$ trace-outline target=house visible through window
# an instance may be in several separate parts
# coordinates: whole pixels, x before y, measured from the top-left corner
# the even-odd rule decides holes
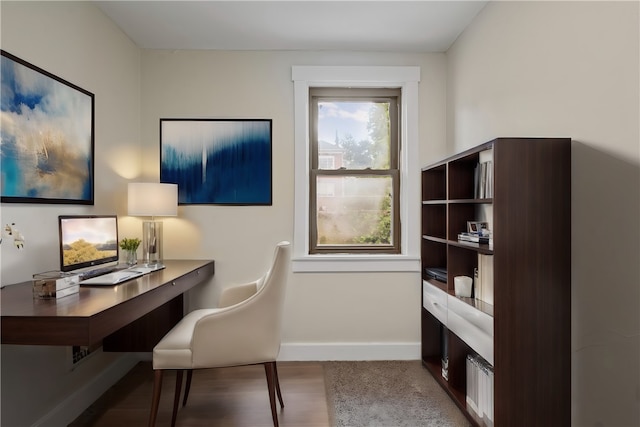
[[[336,160],[335,156],[330,154],[328,155],[327,156],[327,152],[322,150],[322,147],[319,152],[323,153],[319,155],[318,164],[318,168],[321,169],[334,169],[335,167]]]
[[[399,121],[400,89],[372,88],[309,88],[310,113],[309,121],[311,150],[310,163],[309,231],[310,253],[400,253],[400,206],[399,133],[398,125]]]

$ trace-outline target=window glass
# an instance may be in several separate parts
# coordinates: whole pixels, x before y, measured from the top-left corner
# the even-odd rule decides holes
[[[335,169],[336,167],[336,157],[333,156],[335,155],[327,154],[326,148],[324,152],[322,147],[321,146],[318,164],[318,168],[327,170],[330,169]]]
[[[392,220],[392,183],[390,177],[380,176],[317,176],[317,239],[319,248],[328,245],[352,246],[357,245],[393,245]],[[321,188],[334,188],[334,194],[330,197],[320,191]]]
[[[319,169],[327,169],[343,167],[351,169],[362,169],[369,168],[374,169],[389,168],[390,162],[389,106],[388,102],[318,101],[317,129],[318,148],[320,160],[332,156],[341,156],[341,160],[339,167],[334,163],[333,167],[325,167],[319,163]]]
[[[310,92],[310,120],[312,152],[310,173],[310,253],[374,252],[395,253],[400,252],[399,237],[399,201],[394,199],[394,194],[399,194],[398,141],[398,106],[399,90],[368,88],[349,89],[313,88]]]

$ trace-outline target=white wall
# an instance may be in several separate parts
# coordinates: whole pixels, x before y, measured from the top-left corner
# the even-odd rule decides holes
[[[128,179],[157,179],[159,117],[262,117],[274,119],[274,203],[272,207],[185,206],[165,225],[166,257],[215,258],[217,273],[212,286],[203,286],[191,295],[191,308],[216,303],[218,286],[252,278],[266,267],[269,248],[278,240],[292,237],[293,193],[293,101],[290,71],[292,65],[419,65],[422,69],[420,88],[420,164],[427,164],[451,153],[499,136],[569,136],[575,139],[573,154],[573,338],[573,419],[575,425],[638,426],[640,297],[638,263],[639,206],[638,151],[638,3],[492,3],[487,6],[448,54],[423,55],[323,52],[190,52],[140,51],[92,5],[78,2],[0,2],[2,48],[96,94],[96,206],[2,205],[2,222],[16,222],[27,237],[26,250],[17,253],[11,245],[1,245],[2,284],[30,279],[32,273],[57,267],[56,216],[65,213],[125,213],[125,184]],[[304,348],[320,344],[343,357],[357,353],[358,346],[378,342],[390,345],[419,342],[419,282],[417,274],[352,274],[293,274],[286,304],[284,349],[295,355],[298,343]],[[66,372],[65,349],[2,346],[2,425],[31,425],[64,400],[114,362],[112,355],[98,354],[75,372]],[[120,223],[125,233],[138,234],[139,223],[125,216]],[[445,134],[451,148],[445,149]]]
[[[421,67],[420,98],[420,137],[422,156],[445,154],[445,69],[444,54],[400,54],[388,53],[165,51],[147,50],[142,52],[142,137],[145,153],[151,161],[146,163],[145,174],[157,180],[158,169],[159,118],[269,118],[273,120],[273,207],[180,206],[178,221],[165,225],[165,239],[173,243],[164,249],[168,257],[214,258],[216,262],[215,286],[202,287],[191,294],[191,308],[216,305],[218,287],[253,279],[266,269],[274,244],[280,240],[293,238],[294,174],[294,134],[292,65],[408,65]],[[420,321],[419,316],[420,282],[418,273],[350,274],[322,274],[299,273],[291,275],[285,310],[282,359],[317,358],[383,358],[367,344],[382,343],[395,357],[419,358]],[[419,224],[414,224],[415,233],[419,233]]]
[[[94,5],[80,2],[13,2],[1,1],[0,5],[1,17],[1,45],[2,49],[87,90],[95,94],[95,206],[26,204],[1,204],[1,224],[15,222],[26,238],[25,249],[18,252],[7,238],[1,246],[1,283],[5,285],[31,279],[33,273],[52,270],[58,268],[57,229],[57,216],[61,214],[98,213],[126,214],[126,179],[139,175],[140,124],[140,52]],[[81,363],[75,371],[70,371],[70,354],[67,347],[40,347],[3,345],[1,349],[1,382],[2,426],[29,426],[40,420],[46,425],[66,425],[65,420],[75,410],[82,411],[96,396],[83,389],[97,380],[105,389],[137,360],[133,358],[123,358],[118,354],[97,353]],[[120,222],[123,233],[137,233],[141,225],[125,218]]]
[[[639,268],[640,244],[639,101],[639,2],[491,2],[479,15],[448,52],[447,137],[452,151],[458,151],[499,136],[565,136],[573,138],[572,161],[572,418],[575,426],[640,426],[640,273]]]
[[[253,278],[265,269],[274,243],[293,236],[293,97],[291,65],[416,65],[421,67],[420,110],[421,164],[430,156],[442,156],[445,152],[445,54],[413,55],[387,53],[321,52],[182,52],[140,51],[93,5],[83,2],[1,2],[1,48],[95,94],[96,206],[2,204],[2,222],[15,222],[28,240],[21,253],[10,245],[1,245],[2,285],[31,279],[33,273],[57,268],[57,215],[81,213],[115,213],[121,215],[120,226],[124,235],[139,235],[140,223],[126,215],[126,181],[131,180],[156,180],[159,172],[159,117],[261,117],[273,119],[273,207],[184,206],[179,208],[179,217],[165,221],[166,258],[215,258],[217,272],[212,284],[199,287],[190,298],[191,308],[216,304],[219,286]],[[283,358],[383,358],[418,357],[420,333],[419,311],[420,287],[417,273],[349,274],[292,274],[286,305]],[[68,372],[68,348],[4,345],[2,349],[2,425],[64,425],[93,400],[98,389],[115,381],[136,360],[100,353],[90,357],[73,372]]]

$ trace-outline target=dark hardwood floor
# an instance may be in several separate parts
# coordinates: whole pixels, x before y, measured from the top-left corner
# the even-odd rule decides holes
[[[266,381],[263,365],[194,371],[188,403],[178,411],[176,426],[189,427],[211,426],[224,427],[271,427],[272,422]],[[72,423],[68,427],[141,427],[147,425],[150,407],[153,382],[153,371],[150,362],[141,362]],[[323,367],[320,363],[308,362],[282,362],[277,365],[285,408],[278,411],[280,427],[330,427],[330,419],[326,396]],[[175,374],[169,371],[164,376],[161,400],[157,421],[157,427],[170,426]]]

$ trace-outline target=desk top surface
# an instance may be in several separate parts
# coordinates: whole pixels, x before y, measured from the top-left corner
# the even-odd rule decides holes
[[[213,260],[165,260],[164,262],[166,268],[117,285],[107,286],[81,286],[78,293],[70,295],[57,299],[38,299],[33,297],[31,281],[5,286],[0,292],[2,318],[13,317],[53,317],[57,318],[66,317],[92,317],[102,312],[160,287],[209,264],[213,264]]]

